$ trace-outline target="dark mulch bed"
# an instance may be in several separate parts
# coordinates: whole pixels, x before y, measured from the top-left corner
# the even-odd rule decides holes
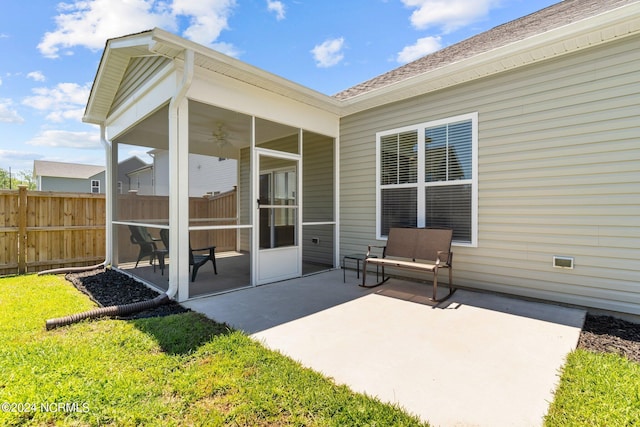
[[[626,321],[613,317],[588,315],[579,339],[578,348],[598,352],[620,354],[640,364],[640,324]],[[100,269],[79,273],[71,273],[66,276],[74,285],[101,306],[119,305],[148,300],[156,297],[158,293],[126,275],[110,269]],[[169,304],[132,315],[126,318],[154,317],[180,313],[190,311],[172,300]]]
[[[608,316],[598,316],[588,315],[579,339],[578,348],[605,353],[616,353],[626,357],[635,362],[640,363],[640,324],[626,321],[616,318]]]
[[[133,303],[150,300],[160,294],[140,282],[122,273],[109,269],[100,269],[78,273],[68,273],[65,277],[78,289],[89,296],[93,301],[103,307]],[[190,311],[173,300],[167,304],[120,318],[129,319],[165,316]]]

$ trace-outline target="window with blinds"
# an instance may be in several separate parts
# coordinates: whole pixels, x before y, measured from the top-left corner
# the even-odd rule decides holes
[[[453,238],[456,243],[475,245],[477,225],[477,113],[450,118],[383,132],[377,133],[378,183],[377,224],[378,238],[385,238],[392,227],[444,227],[453,229]]]

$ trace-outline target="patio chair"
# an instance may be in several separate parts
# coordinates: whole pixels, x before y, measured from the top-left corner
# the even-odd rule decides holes
[[[146,227],[142,226],[135,226],[129,225],[130,233],[130,241],[134,244],[139,245],[139,251],[135,267],[137,268],[139,261],[148,256],[149,256],[149,263],[153,264],[157,247],[155,242],[160,239],[154,239],[148,231]]]
[[[215,256],[215,250],[216,246],[210,246],[203,248],[192,249],[190,242],[189,247],[189,261],[191,276],[191,281],[194,282],[199,268],[204,265],[209,261],[213,263],[214,272],[217,276],[217,268]],[[161,239],[167,250],[169,250],[169,229],[163,229],[159,231]]]

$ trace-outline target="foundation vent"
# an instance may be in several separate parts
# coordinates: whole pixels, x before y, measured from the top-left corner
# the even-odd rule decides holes
[[[561,256],[554,256],[553,259],[553,267],[558,268],[569,269],[573,269],[574,267],[574,259],[573,257]]]

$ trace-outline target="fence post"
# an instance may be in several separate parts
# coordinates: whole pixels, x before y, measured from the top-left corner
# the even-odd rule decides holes
[[[18,188],[18,274],[26,274],[27,243],[27,186],[23,185],[19,185]]]

